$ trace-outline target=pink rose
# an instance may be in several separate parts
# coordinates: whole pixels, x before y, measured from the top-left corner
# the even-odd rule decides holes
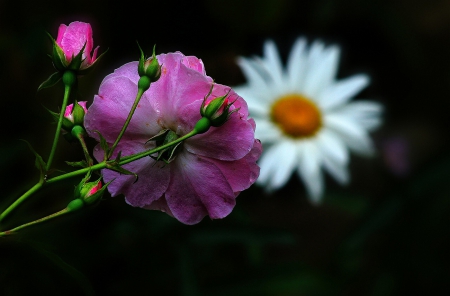
[[[125,175],[106,169],[102,172],[105,183],[113,180],[108,189],[113,197],[124,193],[127,203],[133,206],[164,211],[185,224],[196,224],[207,214],[213,219],[225,218],[235,206],[235,199],[239,193],[254,183],[259,175],[259,168],[256,162],[262,151],[260,142],[254,138],[255,125],[253,119],[248,119],[248,111],[246,102],[227,86],[215,84],[208,100],[226,95],[234,104],[230,106],[230,112],[239,109],[231,114],[227,122],[219,127],[212,127],[205,133],[189,138],[176,148],[171,162],[167,163],[150,158],[149,156],[123,166],[140,176],[135,184],[135,176]],[[156,56],[162,66],[160,79],[145,92],[123,138],[115,151],[121,151],[124,156],[155,148],[155,141],[147,141],[162,131],[168,129],[179,137],[189,133],[201,117],[200,108],[205,96],[209,93],[213,81],[205,72],[202,61],[194,57],[187,57],[179,52]],[[85,118],[85,126],[89,135],[99,140],[99,135],[93,131],[99,130],[109,144],[114,142],[128,114],[137,92],[137,84],[139,79],[137,62],[132,62],[122,66],[104,79]],[[104,151],[97,145],[93,153],[98,161],[103,160]]]
[[[77,56],[85,45],[82,55],[82,63],[80,69],[84,69],[87,68],[94,63],[97,57],[97,53],[98,47],[96,47],[91,57],[93,46],[92,28],[90,24],[76,21],[71,23],[67,26],[63,24],[61,24],[58,31],[58,35],[56,40],[56,44],[63,50],[65,57],[67,65],[69,65],[73,57]]]

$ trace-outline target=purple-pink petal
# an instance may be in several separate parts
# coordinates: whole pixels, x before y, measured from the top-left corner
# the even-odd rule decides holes
[[[165,196],[169,207],[175,218],[186,224],[194,224],[199,222],[204,216],[208,215],[213,219],[218,219],[223,218],[231,212],[235,205],[235,195],[231,187],[226,178],[215,164],[204,158],[185,152],[177,158],[176,163],[172,166],[171,175],[171,181]]]
[[[126,198],[127,203],[136,207],[142,207],[150,205],[154,201],[160,198],[168,188],[169,180],[170,168],[161,162],[155,162],[151,157],[146,157],[122,166],[126,169],[138,175],[137,182],[134,175],[129,175],[121,174],[115,171],[107,169],[102,170],[104,183],[114,181],[107,187],[112,196],[116,196],[119,194],[124,194]],[[135,142],[125,142],[118,145],[115,153],[112,158],[115,158],[118,152],[121,151],[122,157],[143,151],[153,146],[145,146]],[[98,161],[102,161],[104,153],[100,146],[101,145],[97,145],[94,150],[94,156]]]
[[[85,127],[89,135],[98,140],[100,136],[94,131],[100,130],[104,138],[109,142],[114,142],[126,120],[137,93],[137,88],[135,84],[126,77],[111,77],[102,83],[100,87],[99,94],[94,97],[94,102],[87,112],[85,119]],[[123,138],[124,141],[136,141],[145,142],[153,135],[157,134],[161,129],[156,120],[157,116],[156,112],[152,107],[144,94],[139,103]]]

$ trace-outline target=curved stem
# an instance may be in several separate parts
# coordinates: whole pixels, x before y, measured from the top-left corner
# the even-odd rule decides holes
[[[20,204],[30,196],[37,191],[43,186],[43,182],[39,182],[31,188],[25,193],[21,196],[12,204],[4,211],[0,214],[0,221],[2,220],[12,211]]]
[[[112,146],[107,156],[108,160],[114,152],[114,151],[122,137],[126,130],[129,124],[141,98],[145,90],[141,88],[138,88],[138,92],[136,96],[135,100],[126,120],[118,136]]]
[[[194,130],[172,142],[160,146],[156,148],[131,155],[123,157],[119,162],[119,165],[123,165],[134,161],[162,150],[174,145],[195,135],[199,133],[194,129]],[[106,168],[108,163],[104,161],[100,163],[87,168],[82,169],[65,174],[52,178],[46,181],[46,184],[50,184],[69,178],[76,176],[85,174],[90,171],[93,171]]]
[[[85,157],[86,160],[89,167],[93,166],[93,160],[90,155],[85,142],[84,137],[82,133],[79,133],[77,136],[77,138],[79,141],[82,147]]]
[[[0,237],[9,235],[13,234],[19,230],[29,226],[43,222],[70,212],[71,211],[67,208],[47,216],[28,223],[26,223],[12,229],[6,231],[0,232]]]
[[[71,86],[67,85],[65,85],[64,96],[60,114],[58,121],[56,130],[53,143],[46,167],[46,171],[48,171],[49,170],[53,160],[57,145],[59,138],[61,132],[62,122],[67,104],[71,89]]]
[[[158,147],[154,149],[146,151],[141,152],[136,154],[123,157],[119,163],[121,165],[123,165],[134,161],[144,157],[155,153],[169,147],[174,145],[195,135],[199,133],[195,130],[192,130],[192,131],[185,135],[179,138],[174,141]]]

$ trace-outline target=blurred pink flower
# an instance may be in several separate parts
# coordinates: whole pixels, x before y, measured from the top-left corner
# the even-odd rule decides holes
[[[85,45],[82,57],[83,61],[80,69],[84,69],[88,67],[96,61],[97,54],[98,46],[94,51],[91,57],[91,53],[93,48],[93,36],[91,25],[87,23],[81,22],[76,21],[71,23],[67,26],[63,24],[61,24],[58,30],[58,35],[56,41],[57,45],[62,49],[65,55],[67,64],[69,64],[74,56],[78,55]]]
[[[235,101],[229,111],[241,108],[232,114],[227,122],[221,127],[211,127],[209,131],[185,140],[175,151],[175,158],[169,164],[146,157],[123,167],[139,175],[138,182],[133,175],[123,175],[106,169],[102,172],[105,183],[113,180],[108,189],[113,197],[124,193],[127,203],[133,206],[164,211],[185,224],[196,224],[207,214],[213,219],[222,218],[230,214],[235,204],[235,199],[239,193],[254,183],[259,175],[259,168],[256,163],[261,153],[261,143],[254,139],[255,122],[248,118],[248,111],[246,102],[227,86],[215,83],[210,98],[223,96],[229,92],[230,101]],[[213,82],[206,74],[202,61],[192,56],[185,56],[178,52],[156,56],[162,66],[160,79],[145,92],[123,138],[115,151],[121,151],[123,156],[154,148],[156,142],[148,140],[165,129],[171,130],[178,136],[183,136],[192,130],[196,122],[201,118],[200,107]],[[137,83],[139,79],[137,62],[132,62],[122,66],[104,79],[91,107],[85,118],[85,126],[90,136],[99,139],[96,129],[104,136],[108,143],[114,142],[126,118],[137,93]],[[93,152],[96,159],[102,161],[104,152],[98,144]]]

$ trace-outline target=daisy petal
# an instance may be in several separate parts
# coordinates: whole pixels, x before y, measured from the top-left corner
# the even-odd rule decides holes
[[[280,153],[278,156],[279,161],[277,166],[273,167],[273,174],[272,178],[270,182],[270,187],[274,189],[279,188],[285,184],[289,179],[296,166],[298,157],[297,156],[297,151],[295,143],[290,141],[281,142],[278,149]]]
[[[270,75],[275,85],[282,85],[283,83],[282,64],[275,43],[270,40],[264,43],[264,53],[265,59],[264,59],[267,72],[271,74]]]
[[[236,93],[240,96],[245,99],[248,105],[249,112],[251,116],[258,116],[265,117],[269,115],[269,105],[265,100],[261,100],[260,97],[256,97],[252,89],[244,86],[240,86],[242,87],[235,87],[233,88]]]
[[[371,141],[368,135],[366,130],[355,122],[350,119],[341,116],[331,115],[327,115],[325,118],[326,124],[329,128],[337,132],[342,138],[349,147],[349,148],[362,155],[369,155],[373,154],[373,146]]]
[[[300,176],[305,184],[308,194],[312,202],[318,203],[323,193],[323,176],[320,167],[320,158],[317,147],[313,142],[309,141],[308,142],[299,143],[299,159],[298,172]]]
[[[321,107],[327,110],[335,107],[345,103],[358,93],[368,85],[370,80],[368,76],[363,74],[358,74],[345,79],[343,79],[327,87],[320,95],[319,100]]]
[[[339,138],[337,134],[331,130],[325,128],[321,130],[317,137],[317,143],[322,155],[326,155],[330,158],[333,159],[339,163],[343,164],[347,164],[349,159],[348,149],[346,147],[343,141]]]
[[[321,53],[317,53],[314,61],[311,61],[309,68],[308,76],[305,82],[304,90],[306,95],[312,99],[316,101],[320,98],[319,95],[322,90],[325,89],[332,84],[336,75],[338,67],[338,63],[340,54],[339,47],[333,46],[324,50],[323,49]]]
[[[264,143],[270,143],[274,141],[278,140],[282,138],[282,134],[279,128],[272,123],[272,122],[265,119],[261,119],[255,118],[257,128],[256,129],[255,133],[255,137],[260,140]]]
[[[290,171],[287,170],[287,168],[285,173],[279,171],[285,169],[282,163],[282,159],[285,155],[282,153],[293,154],[295,153],[292,151],[287,152],[286,150],[290,148],[285,143],[287,142],[281,142],[283,143],[276,144],[267,149],[260,161],[260,175],[257,181],[260,185],[265,185],[266,189],[269,191],[276,189],[284,185],[288,180],[292,171],[292,167]],[[277,180],[274,185],[271,179],[277,174]],[[286,161],[283,162],[286,163],[290,161],[291,157]]]
[[[288,92],[302,92],[303,87],[303,83],[306,72],[306,39],[302,38],[298,38],[295,42],[292,49],[287,61],[287,71],[288,75],[287,79],[289,84]]]
[[[322,162],[326,170],[333,176],[335,180],[342,185],[347,185],[350,179],[349,174],[347,168],[347,164],[344,164],[340,163],[326,154],[324,154],[322,160]]]
[[[366,129],[370,131],[378,127],[382,122],[381,118],[381,114],[383,111],[383,106],[379,103],[371,101],[359,101],[355,102],[352,102],[339,108],[340,109],[333,110],[333,114],[338,114],[342,116],[347,118],[351,118],[357,122],[361,125]]]
[[[245,77],[247,78],[248,82],[252,89],[254,89],[259,93],[257,94],[262,94],[267,93],[268,89],[267,84],[260,72],[258,72],[256,68],[253,66],[251,61],[245,58],[238,58],[238,63],[242,70]]]

